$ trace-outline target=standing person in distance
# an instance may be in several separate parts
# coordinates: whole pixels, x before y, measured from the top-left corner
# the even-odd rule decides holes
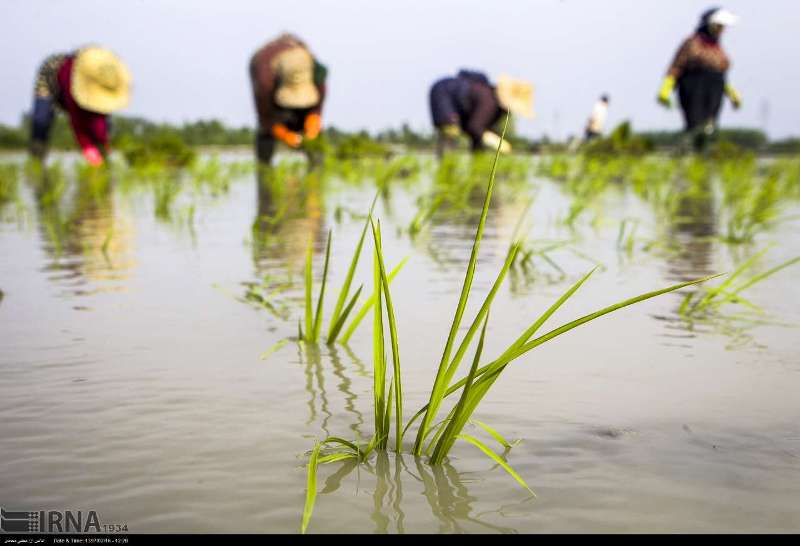
[[[602,136],[605,123],[607,118],[610,99],[607,94],[603,94],[595,104],[585,130],[585,141],[588,142],[595,138]]]
[[[663,82],[658,95],[658,102],[667,108],[671,107],[671,97],[673,90],[677,86],[680,106],[684,115],[686,138],[690,140],[695,151],[700,152],[704,151],[710,137],[716,132],[723,96],[726,94],[735,109],[741,108],[741,97],[732,85],[727,82],[727,73],[730,67],[730,59],[721,46],[720,39],[725,28],[733,25],[738,21],[738,17],[723,8],[712,8],[703,13],[695,33],[684,41],[678,50]]]

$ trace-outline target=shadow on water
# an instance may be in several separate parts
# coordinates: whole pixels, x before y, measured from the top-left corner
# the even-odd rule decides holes
[[[683,191],[677,199],[675,213],[668,219],[668,237],[678,242],[679,251],[668,256],[668,278],[680,282],[712,274],[714,243],[717,233],[717,219],[714,198],[710,180],[706,179],[691,184],[689,189]]]
[[[714,196],[710,177],[703,177],[688,181],[684,181],[686,185],[675,190],[679,193],[674,199],[674,208],[670,213],[665,215],[666,229],[665,235],[674,251],[665,253],[664,259],[667,267],[666,278],[675,282],[684,282],[716,273],[713,268],[713,255],[717,232],[717,221]],[[667,332],[661,335],[668,341],[661,343],[667,346],[678,346],[689,349],[692,345],[687,341],[697,337],[696,327],[685,320],[678,311],[686,292],[679,292],[674,298],[673,312],[668,315],[658,315],[653,318],[662,322]]]
[[[297,167],[280,165],[274,168],[262,167],[256,172],[257,210],[252,226],[252,257],[257,276],[261,276],[273,269],[276,262],[286,266],[291,271],[295,271],[303,262],[309,238],[313,237],[315,248],[319,248],[324,242],[326,228],[325,224],[322,182],[319,171],[314,170],[303,174]]]

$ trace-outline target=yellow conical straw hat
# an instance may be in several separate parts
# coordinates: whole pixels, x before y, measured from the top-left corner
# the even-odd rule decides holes
[[[127,106],[129,102],[129,93],[131,78],[128,69],[114,53],[102,48],[93,46],[79,50],[76,56],[72,70],[71,87],[71,93],[80,107],[89,111],[106,114],[119,110]]]
[[[301,46],[297,46],[286,50],[278,55],[274,61],[276,73],[278,74],[279,86],[275,94],[275,102],[280,106],[286,108],[307,108],[315,105],[319,102],[320,94],[313,81],[314,67],[314,59],[307,49]]]
[[[498,80],[496,91],[499,102],[504,109],[518,115],[529,118],[533,117],[533,85],[527,81],[513,79],[505,75],[501,75]]]

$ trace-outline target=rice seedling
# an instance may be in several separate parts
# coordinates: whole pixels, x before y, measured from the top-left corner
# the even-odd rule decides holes
[[[420,173],[421,167],[419,160],[413,156],[402,156],[387,162],[380,162],[376,164],[373,174],[376,186],[382,190],[386,190],[390,182],[397,179],[401,179],[412,180]]]
[[[564,156],[555,156],[547,160],[543,161],[539,164],[538,173],[543,176],[556,180],[566,180],[572,177],[572,173],[577,163],[573,160]]]
[[[178,180],[172,177],[160,177],[154,181],[152,188],[154,201],[154,209],[156,218],[169,221],[172,217],[173,207],[177,197],[181,190],[181,185]]]
[[[360,287],[349,303],[347,302],[352,282],[360,256],[367,229],[374,210],[375,205],[378,196],[376,195],[372,202],[370,209],[355,250],[343,285],[339,292],[339,296],[337,301],[331,318],[331,322],[327,337],[327,343],[330,344],[334,343],[348,316],[356,302],[361,291]]]
[[[416,236],[430,220],[433,215],[439,208],[442,204],[444,200],[444,196],[440,194],[434,196],[427,202],[421,198],[418,204],[418,210],[407,229],[409,234],[412,238]]]
[[[366,232],[371,223],[373,210],[378,196],[376,195],[372,202],[359,239],[353,253],[347,273],[332,313],[325,341],[329,346],[336,342],[340,334],[344,331],[342,343],[347,343],[368,311],[382,298],[376,290],[364,304],[346,329],[347,320],[351,315],[364,287],[362,285],[351,295],[352,282],[360,259]],[[304,324],[298,324],[298,338],[304,341],[316,343],[320,340],[323,318],[324,300],[329,268],[332,232],[329,231],[325,255],[320,291],[314,308],[312,295],[313,289],[313,273],[312,269],[313,241],[309,240],[306,253],[304,281],[305,293]],[[403,260],[387,276],[387,284],[398,274],[407,260]]]
[[[231,177],[226,167],[222,164],[217,156],[204,161],[196,161],[189,166],[188,173],[196,189],[208,188],[212,195],[220,195],[228,192],[231,184]]]
[[[312,300],[313,284],[312,267],[313,245],[313,238],[309,238],[306,254],[305,279],[305,331],[302,324],[298,323],[298,338],[304,341],[315,343],[318,341],[321,330],[322,315],[325,291],[327,283],[327,279],[332,231],[329,231],[327,241],[320,292],[317,300],[316,311],[314,311]]]
[[[618,310],[679,289],[706,281],[709,277],[685,282],[629,298],[563,324],[543,334],[535,335],[548,320],[589,278],[596,268],[587,273],[546,310],[496,358],[481,366],[490,310],[493,300],[520,248],[518,242],[511,243],[505,262],[458,346],[456,340],[471,291],[481,242],[495,182],[496,167],[499,156],[499,148],[495,155],[460,295],[427,403],[401,428],[403,406],[398,334],[388,277],[384,263],[379,224],[373,225],[373,277],[376,299],[373,312],[373,395],[375,432],[366,447],[337,438],[329,438],[316,444],[309,461],[306,500],[301,527],[302,533],[307,530],[316,495],[316,474],[322,446],[332,443],[339,447],[326,455],[330,461],[348,458],[364,461],[372,450],[385,450],[389,444],[391,413],[395,411],[395,427],[394,450],[399,454],[402,449],[404,436],[417,419],[421,418],[411,452],[415,457],[428,454],[431,465],[442,465],[457,440],[462,440],[480,449],[529,491],[527,484],[502,458],[480,440],[463,433],[463,429],[495,382],[510,364],[537,347],[571,330]],[[455,374],[473,339],[480,332],[471,365],[465,377],[455,381]],[[393,364],[390,378],[387,364],[384,325],[384,311],[389,327]],[[438,421],[438,415],[444,399],[456,393],[461,395],[443,420]],[[496,439],[503,438],[496,432],[492,436]],[[506,448],[509,442],[499,442]]]
[[[628,257],[632,256],[635,242],[635,235],[639,223],[638,219],[633,219],[625,218],[620,223],[616,244],[617,248],[625,251]]]
[[[176,132],[165,129],[154,134],[136,139],[123,135],[115,144],[116,148],[121,151],[128,164],[132,166],[143,166],[151,164],[173,167],[183,167],[192,164],[196,159],[197,155],[195,151],[185,143],[181,136]]]
[[[58,206],[62,201],[66,193],[68,186],[67,180],[60,162],[56,161],[44,167],[39,162],[29,162],[26,166],[26,174],[28,178],[28,182],[32,184],[35,191],[37,202],[40,208],[48,208],[54,206]]]
[[[17,165],[13,164],[0,164],[0,206],[11,201],[15,200],[18,194],[19,169]]]
[[[724,211],[727,217],[723,241],[734,244],[751,242],[759,231],[771,227],[779,217],[782,199],[780,192],[780,178],[778,173],[770,173],[765,179],[758,183],[738,169],[734,170],[737,165],[730,165],[728,169],[724,169],[721,176],[722,182]]]
[[[707,315],[718,311],[724,304],[738,304],[758,313],[763,313],[762,309],[742,296],[742,292],[788,267],[800,262],[800,256],[790,259],[761,272],[753,273],[753,271],[770,248],[766,248],[744,261],[717,286],[713,287],[706,287],[701,291],[691,292],[686,295],[679,309],[679,313],[686,318]]]
[[[252,163],[246,162],[222,162],[218,156],[215,155],[205,160],[198,160],[190,164],[185,173],[191,180],[196,190],[201,191],[206,190],[214,197],[226,194],[230,189],[233,180],[252,173],[253,169]]]

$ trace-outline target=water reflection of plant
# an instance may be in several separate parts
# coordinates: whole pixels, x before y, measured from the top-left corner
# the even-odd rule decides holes
[[[409,480],[420,485],[432,515],[438,523],[440,533],[462,533],[472,531],[484,532],[515,533],[515,529],[493,524],[481,514],[476,514],[474,504],[478,499],[470,494],[464,475],[451,464],[429,465],[419,458],[414,458],[413,467],[409,468],[404,455],[379,452],[373,460],[360,463],[354,458],[341,459],[328,464],[335,464],[339,467],[329,475],[318,494],[324,496],[337,492],[346,478],[359,468],[375,478],[372,493],[372,509],[368,516],[374,525],[374,533],[387,533],[391,531],[401,534],[406,533],[406,514],[403,508],[405,501],[404,482]]]

